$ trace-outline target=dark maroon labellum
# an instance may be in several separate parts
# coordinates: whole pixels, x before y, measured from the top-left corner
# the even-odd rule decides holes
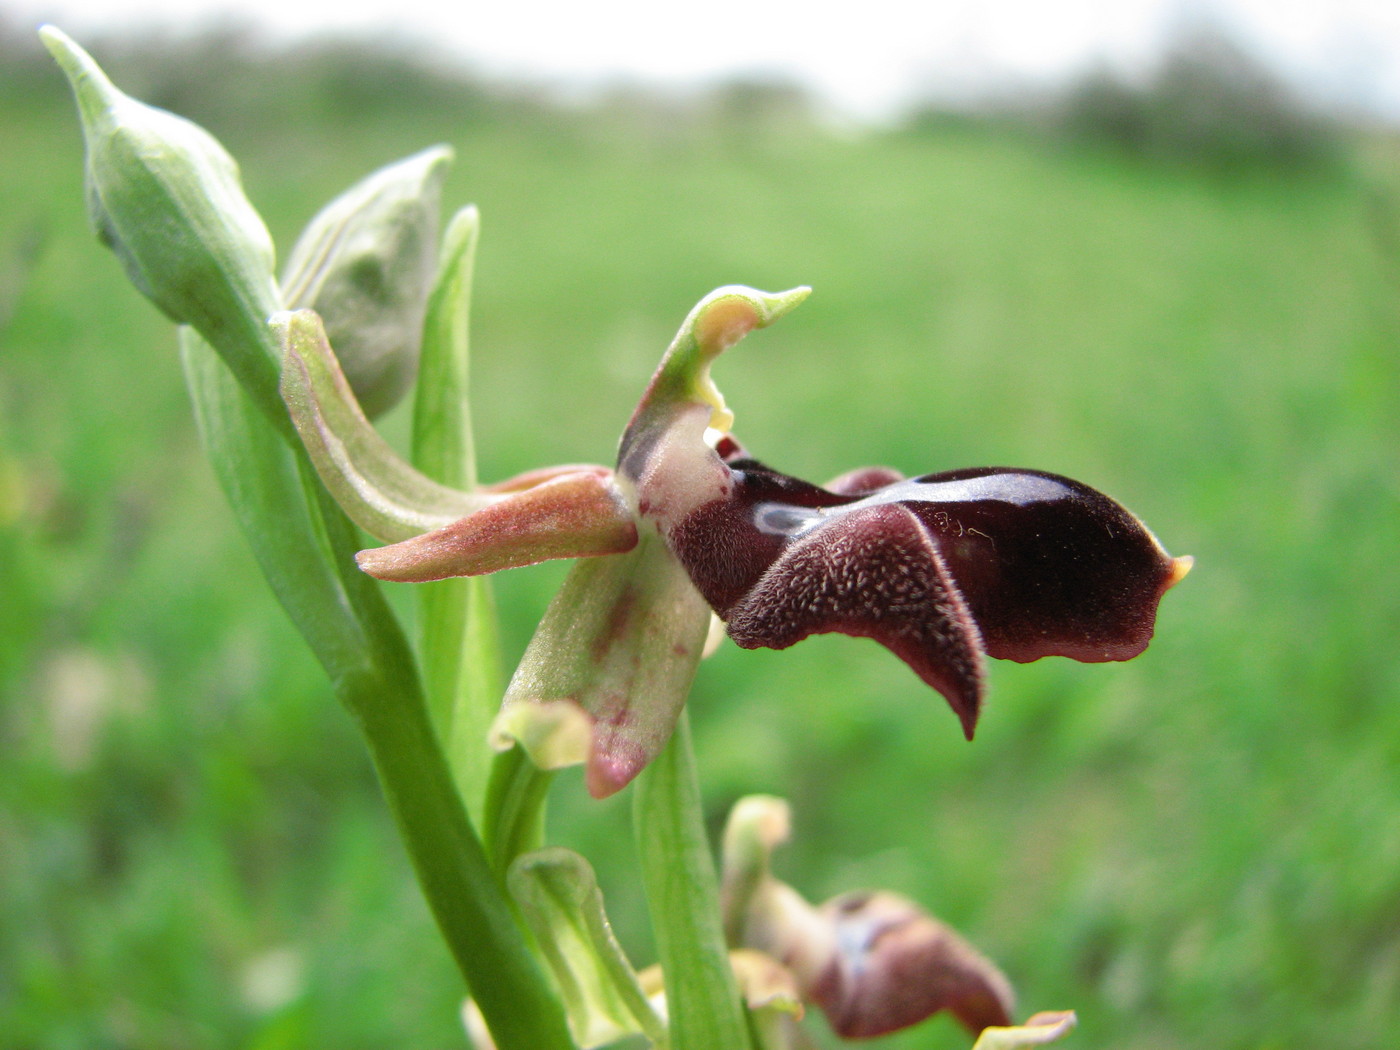
[[[784,648],[814,633],[837,632],[874,638],[895,652],[950,702],[971,738],[983,696],[982,654],[1025,662],[1056,654],[1084,661],[1124,660],[1140,653],[1151,639],[1158,599],[1189,567],[1189,559],[1172,559],[1142,523],[1122,506],[1088,486],[1054,474],[1009,468],[973,468],[903,480],[883,467],[854,471],[827,489],[770,470],[730,442],[723,450],[734,481],[732,495],[696,507],[670,530],[667,540],[697,586],[740,646]]]

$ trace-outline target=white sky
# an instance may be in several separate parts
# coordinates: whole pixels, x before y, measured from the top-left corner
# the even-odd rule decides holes
[[[1171,27],[1192,16],[1208,15],[1278,68],[1321,95],[1400,117],[1400,0],[923,0],[708,0],[698,3],[669,3],[664,0],[574,0],[570,2],[452,0],[0,0],[0,11],[15,19],[53,21],[81,40],[82,31],[153,20],[170,27],[191,27],[220,14],[251,20],[285,35],[349,29],[427,40],[487,71],[587,84],[619,76],[681,84],[728,73],[781,72],[797,77],[849,113],[876,115],[919,93],[946,96],[1011,79],[1034,83],[1100,57],[1125,68],[1143,60]]]

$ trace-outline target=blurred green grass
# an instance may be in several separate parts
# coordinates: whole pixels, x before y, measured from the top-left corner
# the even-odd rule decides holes
[[[1316,175],[1262,171],[1221,178],[972,125],[835,133],[803,120],[739,123],[670,114],[634,96],[569,110],[528,98],[381,98],[357,108],[312,91],[242,106],[194,98],[186,109],[227,142],[283,251],[319,204],[369,169],[442,139],[458,149],[447,200],[481,205],[484,227],[475,300],[475,416],[484,478],[562,461],[605,461],[660,352],[693,302],[717,284],[814,285],[810,302],[716,366],[746,445],[775,466],[817,480],[869,462],[917,473],[980,464],[1028,465],[1075,476],[1124,500],[1197,569],[1163,604],[1156,641],[1127,665],[998,664],[977,742],[966,745],[944,705],[883,650],[860,640],[822,636],[785,653],[723,650],[703,668],[690,706],[713,826],[738,795],[761,790],[792,799],[797,833],[779,872],[814,899],[866,885],[900,890],[956,925],[1001,962],[1025,1009],[1077,1008],[1082,1047],[1392,1047],[1400,1037],[1400,484],[1400,263],[1393,251],[1400,150],[1394,135],[1372,135],[1355,165]],[[0,629],[0,1047],[459,1047],[459,985],[394,840],[356,734],[258,578],[198,450],[167,324],[130,289],[85,226],[77,123],[53,73],[51,90],[6,90],[0,126]],[[552,835],[595,861],[619,932],[639,963],[651,961],[624,797],[595,804],[569,773],[556,786]],[[499,579],[508,649],[518,654],[563,569],[551,564]],[[893,1048],[966,1046],[946,1018],[874,1045]],[[118,83],[163,102],[159,83],[111,62]]]

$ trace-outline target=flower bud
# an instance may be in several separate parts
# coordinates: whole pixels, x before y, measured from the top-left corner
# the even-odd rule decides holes
[[[289,430],[278,392],[277,354],[265,321],[279,306],[272,241],[263,222],[242,191],[236,163],[212,136],[190,121],[137,101],[118,90],[87,53],[55,27],[44,27],[42,39],[70,81],[80,113],[85,138],[87,199],[90,219],[100,239],[116,253],[132,283],[174,321],[194,327],[216,349],[265,412]]]
[[[312,219],[290,253],[282,283],[288,307],[314,309],[322,318],[346,376],[365,414],[372,419],[394,406],[410,388],[417,371],[424,314],[435,271],[440,188],[453,152],[440,145],[377,171],[334,199]]]

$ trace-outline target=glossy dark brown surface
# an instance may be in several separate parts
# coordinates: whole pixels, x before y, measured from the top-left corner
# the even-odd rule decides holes
[[[850,472],[837,481],[840,493],[770,470],[731,443],[721,448],[733,476],[732,495],[699,506],[668,532],[667,541],[740,646],[784,648],[814,633],[837,632],[873,638],[891,649],[948,699],[971,737],[983,694],[982,653],[1022,662],[1056,654],[1086,661],[1122,660],[1140,653],[1151,638],[1159,596],[1184,572],[1133,514],[1095,489],[1056,474],[1008,468],[974,468],[904,480],[882,467]]]

